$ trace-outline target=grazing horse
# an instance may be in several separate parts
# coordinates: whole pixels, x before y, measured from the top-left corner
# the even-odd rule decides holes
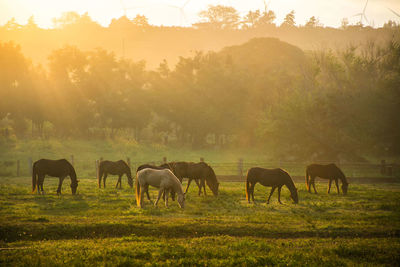
[[[192,180],[200,180],[199,192],[198,194],[200,195],[202,191],[202,187],[204,190],[204,195],[206,195],[206,189],[205,185],[206,183],[216,197],[218,194],[219,183],[217,180],[214,170],[207,164],[203,162],[198,162],[200,163],[189,163],[188,168],[188,173],[187,177],[189,178],[188,184],[186,189],[185,192],[186,193]]]
[[[158,166],[147,164],[143,164],[138,167],[136,172],[140,172],[139,171],[144,169],[147,168],[161,170],[165,169],[169,169],[169,166],[165,164],[161,165],[162,166]],[[171,197],[174,202],[175,199],[175,194],[173,190],[171,190]],[[146,193],[148,200],[152,200],[150,198],[149,192],[147,190]],[[165,193],[163,193],[163,199],[165,199]]]
[[[306,167],[306,183],[307,189],[311,194],[311,185],[312,185],[315,193],[317,193],[315,186],[315,178],[318,177],[325,179],[329,179],[328,190],[327,189],[328,195],[330,192],[332,180],[334,180],[336,185],[338,195],[340,193],[338,183],[338,179],[340,179],[342,183],[342,188],[343,194],[347,194],[348,186],[349,184],[343,172],[336,165],[332,163],[332,164],[323,165],[319,164],[312,164]]]
[[[177,177],[168,169],[157,170],[157,169],[146,168],[137,172],[137,176],[135,184],[136,188],[135,192],[137,205],[142,208],[143,206],[143,201],[144,193],[147,192],[150,185],[159,189],[158,197],[154,204],[156,206],[163,192],[165,192],[165,206],[168,207],[168,193],[171,189],[178,194],[178,203],[181,208],[185,208],[184,207],[185,196],[183,192],[182,185]]]
[[[76,190],[78,186],[78,182],[74,168],[66,159],[54,160],[44,159],[40,159],[33,164],[32,173],[32,192],[35,192],[36,188],[38,189],[38,194],[44,194],[43,185],[44,179],[46,175],[53,177],[59,177],[59,183],[57,191],[57,195],[61,194],[61,190],[63,181],[68,175],[71,180],[71,185],[70,185],[73,196],[76,194]]]
[[[117,175],[119,176],[116,186],[117,189],[119,184],[119,188],[121,188],[121,178],[125,173],[128,179],[128,183],[131,188],[133,187],[133,181],[130,168],[126,162],[122,160],[116,161],[116,162],[105,160],[106,161],[101,161],[99,165],[98,176],[98,184],[100,189],[101,187],[101,181],[103,177],[103,183],[104,189],[106,186],[106,179],[108,175],[108,174]]]
[[[267,169],[255,167],[248,170],[247,174],[246,183],[246,199],[250,204],[250,196],[254,203],[254,188],[257,183],[259,183],[265,186],[271,186],[272,189],[268,198],[267,203],[268,205],[271,196],[276,188],[278,188],[278,201],[281,205],[280,196],[282,186],[285,185],[289,189],[291,193],[291,197],[296,205],[298,202],[298,195],[297,190],[292,179],[289,174],[285,171],[279,168],[275,169]]]
[[[189,178],[188,184],[186,188],[185,193],[187,192],[189,187],[192,180],[196,180],[195,181],[199,189],[199,196],[201,193],[203,187],[205,196],[206,192],[205,185],[206,183],[212,191],[215,196],[218,195],[218,190],[219,184],[216,177],[214,170],[207,164],[203,162],[198,163],[188,162],[172,162],[161,165],[163,167],[167,167],[172,170],[178,179],[182,182],[183,178]]]

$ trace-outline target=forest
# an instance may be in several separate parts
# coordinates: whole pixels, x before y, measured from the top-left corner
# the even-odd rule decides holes
[[[52,138],[111,139],[121,136],[139,143],[156,143],[169,146],[187,146],[193,148],[258,147],[280,157],[303,158],[317,157],[329,160],[345,159],[359,162],[369,155],[399,156],[400,152],[400,56],[399,27],[395,22],[389,22],[382,28],[376,29],[361,25],[348,25],[344,20],[342,29],[323,28],[314,17],[303,26],[294,26],[294,13],[280,26],[273,24],[274,14],[256,12],[241,22],[237,16],[232,20],[219,20],[204,11],[205,21],[188,28],[150,26],[144,16],[139,15],[131,20],[123,16],[105,28],[93,22],[87,14],[68,13],[54,21],[58,29],[39,29],[32,18],[27,25],[18,25],[12,20],[1,27],[0,31],[5,38],[0,38],[0,144],[10,146],[18,139],[29,138],[47,139]],[[181,54],[176,61],[163,59],[156,64],[134,58],[129,56],[131,38],[146,39],[154,48],[165,45],[167,51],[174,42]],[[314,41],[321,36],[341,36],[343,46],[335,48],[329,46],[312,50],[291,43],[268,35],[268,29],[280,35],[284,34],[314,36]],[[229,35],[227,43],[240,43],[221,47],[215,46],[213,50],[195,48],[189,54],[182,46],[190,46],[186,41],[194,38],[200,47],[204,36],[219,43],[211,37],[217,35],[222,39]],[[24,53],[28,38],[32,42],[42,42],[46,53],[46,61],[33,60]],[[51,49],[52,40],[72,38],[82,31],[93,33],[93,38],[87,39],[90,44],[71,44],[67,42]],[[109,38],[119,30],[126,36],[123,55],[98,38]],[[360,43],[352,43],[349,36],[362,37]],[[155,41],[169,35],[165,43]],[[186,36],[182,41],[176,41],[179,34]],[[18,36],[10,42],[10,36]],[[35,35],[44,39],[30,38]],[[39,49],[36,54],[45,54]],[[153,53],[162,53],[162,49]]]

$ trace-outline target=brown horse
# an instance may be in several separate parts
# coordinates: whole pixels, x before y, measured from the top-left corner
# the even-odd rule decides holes
[[[101,187],[101,181],[103,177],[103,183],[104,189],[106,186],[106,179],[108,175],[108,174],[117,175],[119,176],[116,186],[117,189],[119,184],[119,188],[121,188],[121,178],[125,173],[128,179],[128,183],[131,188],[133,187],[133,181],[130,168],[126,162],[122,160],[116,161],[116,162],[105,160],[106,161],[101,161],[99,165],[98,176],[98,185],[100,189]]]
[[[76,190],[78,186],[78,182],[74,168],[66,159],[54,160],[44,159],[40,159],[33,164],[32,173],[32,192],[35,192],[36,188],[38,189],[38,194],[44,194],[43,185],[44,179],[46,175],[53,177],[59,177],[59,183],[57,191],[57,195],[61,194],[61,190],[63,181],[68,175],[71,180],[71,185],[70,185],[73,196],[76,194]]]
[[[329,179],[328,189],[327,191],[329,195],[331,187],[332,180],[334,180],[337,188],[337,193],[340,194],[338,183],[338,179],[340,179],[342,183],[342,188],[343,194],[347,194],[348,186],[349,184],[343,172],[336,165],[332,163],[332,164],[323,165],[319,164],[312,164],[306,167],[306,183],[307,189],[311,194],[311,184],[316,194],[317,192],[315,186],[315,178],[318,177],[325,179]]]
[[[194,180],[198,186],[199,190],[199,196],[204,188],[204,193],[206,196],[206,190],[205,185],[206,183],[216,197],[218,194],[219,183],[217,180],[214,170],[207,164],[203,162],[198,163],[188,162],[172,162],[166,164],[160,165],[164,167],[168,166],[169,169],[171,169],[178,179],[182,182],[183,178],[189,179],[188,184],[186,188],[185,193],[187,193],[189,187],[192,180]]]
[[[255,167],[248,170],[246,181],[246,199],[250,204],[250,196],[254,203],[254,188],[257,183],[259,183],[265,186],[271,186],[272,189],[268,198],[267,203],[268,205],[271,196],[276,188],[278,188],[278,201],[281,205],[280,196],[282,186],[285,185],[290,190],[291,194],[291,198],[293,199],[294,203],[298,203],[298,195],[297,190],[292,179],[289,174],[285,171],[279,168],[275,169],[267,169]]]

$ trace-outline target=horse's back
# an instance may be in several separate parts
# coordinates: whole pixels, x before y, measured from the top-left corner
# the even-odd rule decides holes
[[[288,173],[282,169],[279,168],[269,169],[258,167],[253,167],[248,170],[247,176],[247,180],[250,182],[258,182],[264,185],[268,186],[279,185],[283,184],[287,182],[287,180],[291,179]]]
[[[65,174],[69,174],[72,167],[72,165],[65,159],[54,160],[46,159],[40,159],[34,163],[33,168],[34,168],[36,173],[42,175],[56,176],[55,177]]]
[[[309,175],[321,177],[319,178],[330,178],[333,176],[342,176],[343,174],[339,167],[335,164],[333,163],[329,163],[331,164],[311,164],[307,166],[306,171]]]
[[[146,168],[137,172],[137,178],[139,182],[141,185],[146,184],[148,184],[156,187],[160,187],[162,184],[167,183],[176,183],[176,182],[180,184],[179,179],[168,169],[158,169]]]

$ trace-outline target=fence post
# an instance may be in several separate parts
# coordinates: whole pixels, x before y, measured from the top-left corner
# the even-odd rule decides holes
[[[74,164],[74,155],[72,155],[70,156],[71,160],[71,164],[74,168],[75,167]]]
[[[20,175],[20,160],[17,160],[17,177],[21,176]]]
[[[239,178],[243,178],[243,159],[241,158],[239,158],[238,163],[238,175],[241,177]]]
[[[33,163],[32,157],[31,156],[28,160],[28,162],[29,174],[32,175],[32,171]]]
[[[204,162],[204,158],[202,157],[200,157],[200,162]]]
[[[381,160],[381,166],[380,171],[382,175],[386,174],[386,161],[385,160]]]
[[[163,157],[163,163],[166,164],[167,162],[167,157]]]

